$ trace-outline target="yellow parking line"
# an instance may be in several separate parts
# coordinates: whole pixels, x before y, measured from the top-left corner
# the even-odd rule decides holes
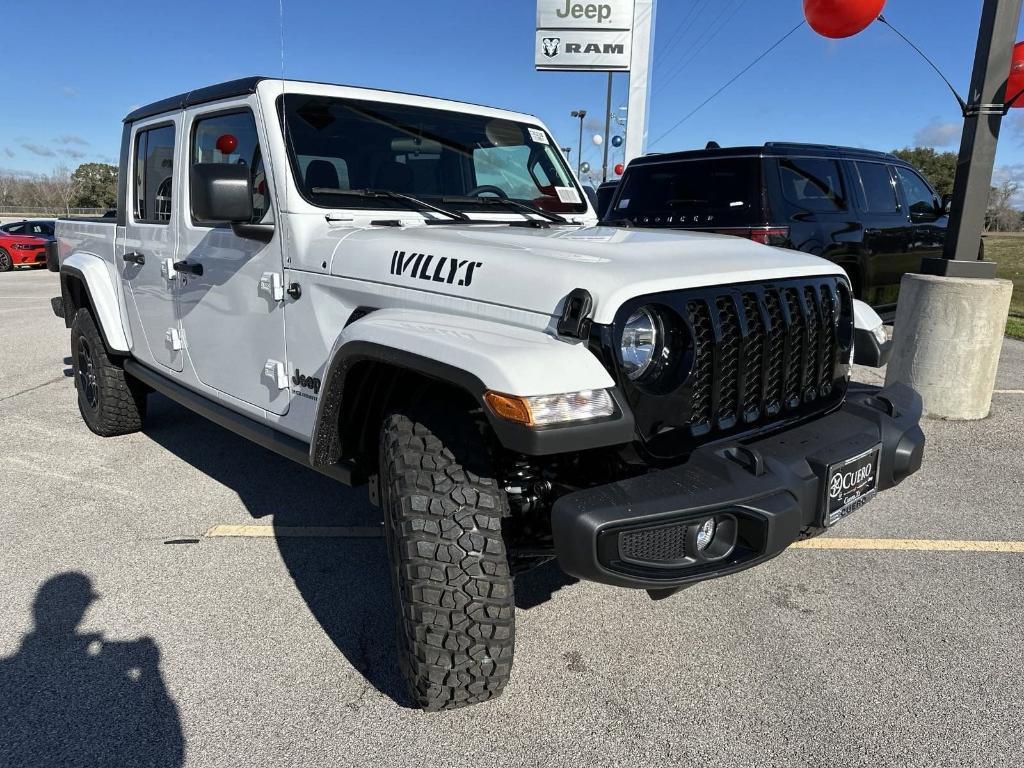
[[[308,538],[370,538],[381,537],[383,533],[381,527],[344,527],[322,526],[296,526],[290,527],[265,525],[221,524],[212,526],[205,534],[206,538],[225,537],[249,537],[256,538],[279,537]]]
[[[866,550],[933,551],[966,552],[1024,553],[1024,541],[944,540],[918,539],[841,538],[820,537],[794,543],[791,548],[805,549]]]

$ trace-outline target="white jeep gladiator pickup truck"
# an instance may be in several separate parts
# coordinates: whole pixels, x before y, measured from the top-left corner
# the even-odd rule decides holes
[[[365,484],[380,507],[392,571],[399,663],[416,704],[427,709],[451,708],[496,697],[510,678],[514,641],[514,575],[525,567],[554,558],[572,576],[666,596],[686,586],[763,563],[799,538],[819,532],[920,468],[924,443],[919,396],[904,386],[859,390],[848,387],[851,362],[883,363],[885,335],[876,314],[852,299],[848,279],[835,263],[722,235],[603,227],[548,130],[534,117],[486,107],[385,91],[253,77],[195,90],[135,110],[124,119],[116,220],[60,220],[49,266],[60,273],[62,293],[53,306],[69,327],[78,406],[89,429],[106,437],[141,429],[149,392],[158,392],[230,429],[346,484]]]

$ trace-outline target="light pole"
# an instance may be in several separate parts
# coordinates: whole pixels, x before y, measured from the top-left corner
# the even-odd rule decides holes
[[[579,177],[581,172],[580,168],[580,164],[582,160],[582,144],[583,122],[587,112],[584,108],[579,110],[573,110],[570,115],[574,118],[578,118],[580,122],[579,129],[578,151],[577,162],[577,177]]]

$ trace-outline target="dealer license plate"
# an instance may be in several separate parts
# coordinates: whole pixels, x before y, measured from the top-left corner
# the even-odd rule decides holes
[[[824,525],[829,527],[870,501],[877,492],[879,445],[861,454],[829,466],[825,490]]]

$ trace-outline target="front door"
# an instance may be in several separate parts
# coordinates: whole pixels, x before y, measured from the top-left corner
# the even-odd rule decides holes
[[[178,371],[183,371],[183,342],[177,314],[177,274],[173,268],[178,232],[177,216],[181,195],[174,185],[175,137],[180,134],[180,115],[133,127],[132,150],[130,162],[131,196],[122,251],[116,257],[128,306],[128,320],[132,334],[132,352],[138,358]]]
[[[279,232],[264,240],[237,236],[230,226],[195,220],[191,210],[191,196],[187,190],[181,216],[179,257],[187,262],[189,271],[182,272],[179,289],[181,318],[190,361],[201,382],[241,401],[281,415],[287,411],[289,401],[288,376],[285,352],[285,339],[283,267]],[[189,139],[185,179],[193,165],[208,163],[227,163],[249,167],[252,190],[253,224],[271,224],[270,184],[254,115],[247,102],[234,107],[196,108],[186,111],[184,126]]]

